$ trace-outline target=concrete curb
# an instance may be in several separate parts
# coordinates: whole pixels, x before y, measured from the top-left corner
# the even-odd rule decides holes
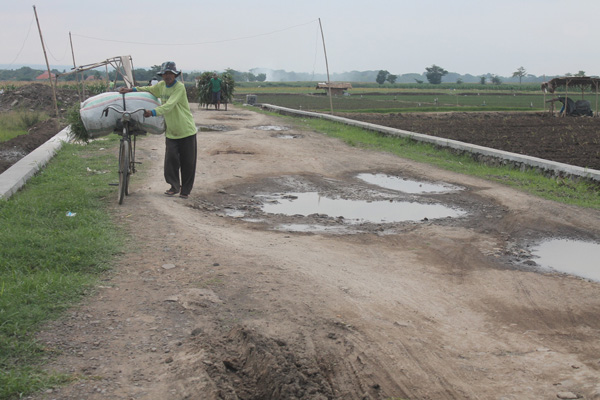
[[[24,186],[28,179],[34,175],[42,168],[43,168],[62,146],[64,143],[69,141],[70,135],[70,126],[68,126],[46,142],[14,164],[0,175],[0,199],[7,199]]]
[[[331,115],[297,110],[266,104],[259,105],[263,108],[285,114],[306,116],[306,117],[326,119],[369,130],[380,132],[389,135],[410,138],[416,140],[433,144],[438,146],[451,148],[457,150],[488,157],[499,159],[520,166],[524,165],[546,171],[552,171],[554,175],[582,177],[596,181],[600,181],[600,171],[592,169],[584,168],[534,157],[494,149],[453,140],[440,138],[423,134],[386,127]]]

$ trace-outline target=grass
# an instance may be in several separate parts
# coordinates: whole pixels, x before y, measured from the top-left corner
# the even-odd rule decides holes
[[[0,201],[0,240],[3,250],[0,255],[0,399],[18,398],[24,394],[70,381],[73,377],[48,373],[42,369],[43,364],[54,352],[35,341],[35,335],[43,323],[58,316],[91,291],[101,273],[109,269],[114,256],[124,249],[124,235],[113,222],[107,208],[108,202],[113,199],[115,189],[107,184],[116,180],[116,173],[98,173],[93,171],[116,171],[116,151],[100,150],[101,147],[113,147],[104,140],[86,145],[67,144],[41,173],[32,178],[24,189],[8,200]],[[66,215],[69,211],[76,214],[73,218]]]
[[[336,122],[321,119],[301,118],[287,116],[282,118],[293,118],[307,129],[325,133],[330,136],[339,138],[352,146],[387,152],[408,159],[433,165],[446,170],[478,177],[510,186],[537,196],[546,199],[587,208],[600,209],[600,194],[599,185],[585,180],[570,180],[550,178],[533,169],[521,170],[506,166],[496,166],[486,165],[475,160],[469,155],[457,155],[450,150],[437,147],[431,144],[416,141],[411,139],[386,136],[378,133]]]
[[[399,93],[393,94],[371,93],[369,94],[342,96],[334,96],[331,100],[335,112],[383,112],[381,113],[460,111],[543,111],[549,107],[545,105],[543,94],[529,94],[511,95],[494,93],[470,94],[442,93],[432,94],[418,93]],[[270,104],[295,109],[328,112],[331,108],[329,97],[325,95],[294,93],[257,93],[257,103]]]
[[[5,113],[3,113],[0,119],[0,142],[4,142],[13,138],[27,133],[29,128],[49,118],[47,114],[38,112],[24,111],[12,111]]]

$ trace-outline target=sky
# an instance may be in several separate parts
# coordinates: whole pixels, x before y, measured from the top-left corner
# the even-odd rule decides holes
[[[135,68],[148,68],[169,60],[185,71],[223,71],[228,68],[244,72],[257,68],[308,73],[340,73],[353,71],[386,70],[393,74],[418,73],[435,64],[451,72],[478,76],[489,73],[500,76],[510,76],[522,66],[528,74],[553,76],[585,71],[587,75],[600,75],[600,53],[594,44],[599,32],[600,0],[569,2],[554,0],[329,0],[229,0],[223,1],[179,0],[160,1],[150,0],[38,0],[28,1],[0,0],[0,65],[5,69],[15,69],[23,65],[42,65],[46,63],[34,12],[35,6],[50,68],[73,65],[73,55],[78,66],[91,64],[122,55],[131,55]]]

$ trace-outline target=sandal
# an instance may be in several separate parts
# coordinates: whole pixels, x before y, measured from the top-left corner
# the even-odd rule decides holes
[[[188,195],[184,194],[180,194],[179,197],[183,199],[188,199]]]
[[[164,194],[168,196],[173,196],[178,193],[178,192],[172,189],[170,189],[164,192]]]

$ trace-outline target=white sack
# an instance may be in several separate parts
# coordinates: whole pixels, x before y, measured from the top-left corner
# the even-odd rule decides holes
[[[84,126],[92,138],[108,135],[117,127],[117,121],[121,119],[121,114],[109,109],[107,117],[102,114],[105,108],[110,105],[120,110],[124,109],[124,98],[126,111],[134,111],[141,108],[151,110],[161,105],[159,100],[151,94],[146,92],[134,92],[123,94],[116,92],[107,92],[89,98],[81,104],[80,113]],[[139,128],[151,134],[163,134],[166,128],[163,116],[143,118],[143,112],[139,112],[132,115],[132,119],[136,121]]]

